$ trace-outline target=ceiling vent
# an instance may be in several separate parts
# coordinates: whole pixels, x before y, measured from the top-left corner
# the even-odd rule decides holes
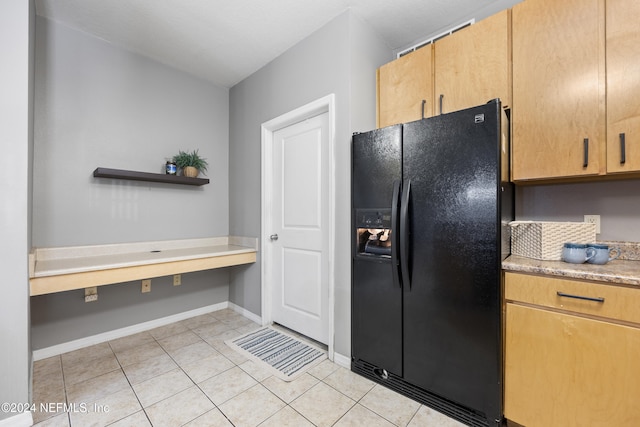
[[[443,38],[475,23],[475,18],[470,20],[450,29],[431,38],[420,42],[415,45],[408,48],[402,51],[397,54],[397,59],[405,55],[421,48],[425,46],[433,43]]]

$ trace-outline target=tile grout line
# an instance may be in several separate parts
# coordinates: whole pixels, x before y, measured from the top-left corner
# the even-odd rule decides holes
[[[65,403],[69,405],[69,401],[67,393],[66,379],[64,373],[64,367],[62,361],[62,355],[59,355],[60,364],[60,368],[62,375],[63,386],[65,398]],[[66,414],[69,425],[71,427],[71,420],[70,411],[67,411],[67,414]]]
[[[171,354],[170,354],[159,344],[170,358],[174,361],[180,370],[194,385],[212,404],[216,410],[218,410],[233,426],[233,424],[204,391],[200,386],[183,368],[174,358]],[[189,327],[187,327],[189,331],[193,332],[199,338],[208,345],[213,348],[217,352],[224,357],[224,356],[204,340],[201,335],[200,335],[194,331]],[[199,415],[194,418],[182,424],[183,426],[210,412],[211,410]],[[176,393],[162,400],[164,400],[173,397],[184,390]],[[185,346],[180,348],[187,347]],[[222,372],[226,372],[226,370]],[[191,345],[193,344],[188,344]]]
[[[354,403],[335,423],[331,424],[334,425],[337,423],[349,413],[359,402],[366,394],[364,395],[358,400],[357,401],[336,388],[330,384],[329,384],[324,381],[328,378],[340,369],[341,368],[338,368],[328,375],[322,380],[319,381],[323,383],[334,390],[340,393],[344,396],[353,401],[354,401]],[[371,389],[370,390],[366,392],[368,393]]]
[[[156,338],[152,335],[155,341],[162,349],[169,358],[175,363],[178,368],[193,384],[212,404],[216,410],[217,409],[224,416],[228,419],[225,414],[221,411],[220,411],[218,407],[200,387],[198,383],[192,378],[174,358],[162,345]],[[210,346],[202,337],[201,335],[200,335],[191,328],[187,326],[186,325],[187,330],[193,333],[204,342],[208,345]],[[155,402],[152,406],[167,399],[171,398],[186,390],[181,390],[169,396],[164,399],[160,400],[159,402]],[[203,414],[199,414],[194,418],[182,424],[183,425],[185,425],[193,421],[209,412],[210,411],[208,411]],[[152,427],[153,427],[153,424],[147,413],[146,408],[143,407],[143,410]],[[163,339],[168,338],[172,336],[179,335],[180,333],[184,333],[185,332],[181,332],[165,337],[161,338]],[[215,321],[220,321],[220,320],[214,317]],[[233,425],[230,420],[228,421]],[[180,348],[183,348],[187,346],[184,346]],[[220,354],[222,353],[217,352]]]
[[[288,403],[281,398],[277,395],[264,384],[264,382],[273,377],[276,377],[274,375],[270,375],[265,378],[261,381],[250,373],[246,371],[233,361],[229,359],[234,365],[234,367],[238,368],[247,375],[256,381],[256,384],[243,391],[238,394],[239,395],[245,392],[256,385],[262,386],[269,394],[273,396],[285,405],[280,409],[273,414],[272,414],[264,420],[261,421],[259,425],[261,425],[268,420],[287,407],[288,407],[296,413],[298,414],[315,426],[315,424],[309,420],[297,411]],[[225,417],[233,426],[234,424],[221,409],[214,402],[214,405]],[[232,329],[241,336],[244,332],[240,331],[237,329]],[[237,396],[237,395],[226,400],[223,404],[231,400]],[[250,359],[243,362],[250,361]],[[199,387],[198,383],[195,385]],[[221,353],[223,356],[225,355]],[[223,372],[227,372],[227,370]]]
[[[245,371],[236,363],[207,342],[203,337],[195,332],[201,339],[209,345],[221,355],[232,363],[235,367],[223,371],[204,381],[203,382],[208,380],[237,367],[243,372],[257,382],[256,384],[241,392],[238,395],[245,392],[256,385],[260,385],[272,395],[282,402],[286,407],[289,405],[262,383],[274,375],[271,375],[261,381],[249,373]],[[216,405],[206,393],[201,388],[199,384],[194,381],[195,384],[199,389],[211,402],[214,406],[225,418],[232,426],[236,426],[229,417],[221,410],[219,405]],[[264,420],[259,423],[262,424],[284,408],[281,409]],[[228,331],[232,330],[241,335],[244,334],[240,331],[237,330],[240,328],[233,328]],[[221,403],[222,405],[236,396],[234,396]],[[225,323],[224,320],[218,319],[222,322]]]
[[[180,370],[198,389],[212,404],[215,410],[218,410],[232,426],[234,426],[233,422],[226,415],[211,399],[195,380],[195,379],[191,377],[166,349],[162,346],[154,336],[154,339],[167,355],[177,366]],[[200,340],[208,345],[220,355],[233,364],[233,367],[240,367],[235,362],[228,358],[205,340],[203,336],[194,331],[194,328],[186,326],[187,330],[195,334]],[[197,416],[193,419],[186,422],[183,425],[187,424],[193,421],[211,411],[211,410]],[[228,325],[223,319],[219,319],[211,315],[215,320],[217,322],[210,322],[213,323],[220,322]],[[234,368],[229,368],[213,376],[212,378],[223,373],[228,371]],[[185,390],[182,390],[162,400],[166,400],[172,397]],[[145,408],[143,407],[145,414],[149,420],[150,424],[154,427],[149,418]],[[181,332],[162,338],[163,339],[168,338],[185,332]],[[182,349],[188,345],[181,347]],[[209,379],[204,379],[203,382]],[[223,334],[224,332],[221,333],[217,335]],[[234,328],[229,330],[235,330]]]
[[[138,402],[142,411],[152,427],[154,427],[147,413],[146,412],[144,407],[124,370],[124,368],[118,358],[116,353],[114,349],[111,345],[111,341],[107,341],[110,348],[114,355],[122,373],[133,394]],[[130,414],[120,419],[108,424],[108,425],[115,424],[113,423],[126,419],[134,414]]]

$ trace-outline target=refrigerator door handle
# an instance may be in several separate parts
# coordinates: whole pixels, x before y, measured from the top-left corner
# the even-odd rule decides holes
[[[400,198],[400,181],[394,181],[393,188],[391,218],[392,229],[391,236],[391,253],[393,273],[393,281],[394,287],[397,286],[402,288],[402,283],[400,275],[399,248],[399,241],[398,214]]]
[[[411,289],[411,280],[409,272],[409,252],[410,248],[409,211],[409,206],[411,186],[411,181],[407,179],[404,183],[401,196],[400,213],[400,259],[402,280],[404,285],[408,286],[408,289]]]

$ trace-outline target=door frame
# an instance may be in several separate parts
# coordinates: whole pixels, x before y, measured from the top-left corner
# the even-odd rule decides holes
[[[273,142],[273,135],[276,131],[319,114],[328,113],[328,165],[329,169],[328,180],[328,211],[329,215],[328,222],[328,293],[328,358],[333,361],[334,357],[334,341],[335,337],[334,322],[335,268],[335,157],[335,94],[330,94],[261,124],[261,168],[262,172],[261,187],[261,229],[262,255],[261,266],[262,326],[272,324],[271,293],[273,285],[268,279],[272,262],[272,255],[271,246],[267,244],[269,240],[269,228],[272,218],[272,198],[273,170],[272,166]]]

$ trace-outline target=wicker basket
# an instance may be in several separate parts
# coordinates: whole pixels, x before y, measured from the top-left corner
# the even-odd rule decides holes
[[[562,256],[562,250],[564,243],[570,242],[575,243],[591,243],[596,241],[596,224],[580,222],[513,221],[509,224],[511,227],[511,254],[520,256],[542,260],[561,260]]]

